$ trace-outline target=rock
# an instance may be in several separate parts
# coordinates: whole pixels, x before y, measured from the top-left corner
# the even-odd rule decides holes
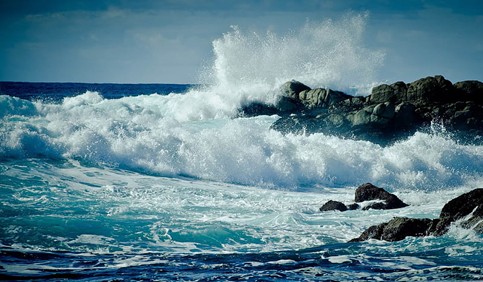
[[[388,192],[381,188],[377,187],[370,183],[367,183],[360,186],[356,189],[355,196],[355,201],[360,202],[376,200],[382,200],[386,203],[376,203],[370,206],[370,208],[377,209],[393,209],[400,208],[408,206],[407,204],[403,202],[395,195]]]
[[[278,113],[278,114],[285,115],[300,111],[301,110],[303,106],[300,102],[300,101],[292,97],[280,96],[275,104],[275,108],[277,109]]]
[[[299,93],[298,97],[300,101],[305,107],[306,109],[311,110],[316,108],[320,108],[332,106],[337,104],[352,97],[352,96],[346,94],[342,92],[329,89],[316,88],[311,90],[305,90]]]
[[[344,211],[348,210],[348,207],[344,204],[340,202],[331,200],[330,200],[324,204],[319,210],[322,211],[334,211],[332,210]]]
[[[416,108],[413,104],[407,102],[403,102],[399,104],[398,104],[395,109],[394,122],[395,128],[402,129],[408,129],[412,127],[416,122],[417,121]]]
[[[428,77],[420,79],[414,82],[410,83],[407,90],[406,101],[411,103],[417,106],[424,106],[441,103],[448,102],[450,99],[450,92],[454,89],[452,83],[444,78],[443,76],[438,75],[434,77]]]
[[[483,188],[477,188],[450,201],[443,207],[439,219],[417,219],[397,217],[386,223],[372,226],[367,229],[357,238],[351,240],[351,242],[358,242],[370,239],[376,239],[390,241],[396,241],[401,240],[408,236],[427,236],[425,235],[439,236],[445,234],[452,223],[458,220],[463,220],[460,224],[461,227],[471,229],[478,233],[483,234]]]
[[[467,81],[458,82],[454,84],[454,88],[458,91],[461,97],[457,98],[461,98],[465,100],[473,101],[479,104],[483,104],[483,83],[479,81],[471,80]]]
[[[462,195],[448,202],[442,209],[440,216],[440,221],[436,227],[433,233],[437,235],[445,234],[450,224],[455,221],[465,217],[471,214],[470,218],[461,224],[471,226],[473,222],[475,224],[483,220],[483,188],[478,188]],[[476,231],[481,230],[483,226],[480,226]]]
[[[269,105],[259,102],[256,101],[246,105],[244,105],[240,108],[238,113],[238,117],[250,117],[264,115],[272,115],[277,114],[279,110],[274,106],[273,105]]]
[[[271,129],[285,133],[304,134],[321,133],[334,135],[344,138],[349,138],[369,141],[384,146],[388,145],[412,135],[419,130],[427,130],[434,121],[443,124],[446,130],[451,133],[454,138],[461,142],[479,145],[483,144],[483,83],[478,81],[465,81],[452,84],[442,76],[435,76],[420,79],[408,84],[397,82],[390,85],[385,84],[374,87],[371,94],[367,97],[353,97],[342,92],[320,88],[313,89],[297,81],[290,81],[284,84],[280,88],[281,95],[273,107],[256,104],[242,107],[240,116],[252,116],[258,114],[278,114],[281,118],[272,124]]]
[[[317,88],[318,89],[306,90],[305,90],[299,93],[299,99],[306,108],[311,109],[319,107],[321,107],[326,104],[325,103],[325,99],[327,95],[327,91],[325,89]]]
[[[351,240],[350,242],[357,242],[364,241],[370,239],[375,239],[389,241],[398,241],[402,240],[408,236],[419,237],[428,235],[428,231],[434,223],[434,221],[429,219],[416,219],[404,217],[396,217],[386,223],[383,223],[378,225],[372,226],[362,233],[360,237]]]
[[[369,98],[370,103],[381,103],[390,102],[396,104],[406,100],[407,86],[404,82],[400,81],[390,85],[384,84],[374,87],[371,94]]]
[[[304,84],[298,81],[294,80],[293,80],[283,84],[280,88],[280,89],[282,96],[288,97],[294,99],[294,100],[298,100],[299,93],[305,90],[310,90],[311,88]]]

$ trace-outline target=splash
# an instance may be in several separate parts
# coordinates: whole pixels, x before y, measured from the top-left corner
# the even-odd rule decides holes
[[[250,93],[249,97],[243,98],[255,98],[266,101],[272,97],[263,97],[269,92],[288,80],[295,79],[314,87],[330,87],[336,89],[343,90],[365,85],[369,85],[374,82],[375,73],[382,64],[384,57],[384,53],[378,50],[374,51],[364,47],[363,36],[368,15],[347,16],[340,21],[328,20],[321,22],[308,22],[298,30],[280,36],[272,32],[261,34],[254,32],[245,32],[233,25],[232,30],[213,42],[214,60],[212,67],[205,76],[209,78],[208,82],[218,89],[224,89],[231,93]]]
[[[285,82],[294,79],[314,87],[328,87],[352,94],[367,94],[374,84],[375,73],[382,64],[384,56],[384,52],[370,50],[364,47],[363,38],[367,15],[357,15],[352,17],[348,16],[339,21],[329,20],[321,22],[308,22],[298,30],[281,35],[269,31],[264,34],[243,31],[235,26],[220,38],[213,41],[214,60],[200,75],[200,83],[207,86],[191,90],[184,95],[170,98],[166,103],[168,110],[165,115],[182,122],[186,121],[233,117],[240,106],[248,101],[259,101],[267,103],[274,103],[279,95],[278,87]]]

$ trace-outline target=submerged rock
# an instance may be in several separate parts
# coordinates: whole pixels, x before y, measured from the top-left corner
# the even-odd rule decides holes
[[[459,224],[464,228],[472,229],[478,233],[483,234],[483,188],[478,188],[462,195],[450,201],[444,206],[438,219],[419,219],[400,217],[396,217],[388,222],[370,227],[366,230],[357,238],[351,240],[351,242],[358,242],[370,239],[374,239],[390,241],[397,241],[402,240],[408,236],[416,237],[429,235],[438,236],[445,234],[451,224],[458,220],[464,220]]]

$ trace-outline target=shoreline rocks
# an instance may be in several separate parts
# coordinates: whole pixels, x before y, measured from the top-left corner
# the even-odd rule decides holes
[[[367,97],[351,96],[339,91],[321,88],[312,89],[300,82],[292,80],[279,87],[281,95],[275,105],[266,105],[259,102],[254,102],[243,106],[239,111],[240,116],[272,115],[277,114],[282,117],[272,124],[271,128],[284,133],[303,133],[308,134],[320,132],[348,138],[366,140],[380,144],[385,145],[414,134],[418,130],[429,127],[434,120],[441,123],[448,129],[457,133],[459,137],[470,142],[483,143],[483,122],[483,83],[479,81],[464,81],[453,84],[442,76],[438,76],[422,78],[411,83],[397,82],[389,85],[385,84],[374,87],[371,94]]]
[[[341,202],[331,200],[325,203],[319,210],[322,211],[329,211],[336,210],[340,211],[355,210],[361,208],[360,203],[369,202],[368,204],[362,206],[362,210],[375,209],[384,209],[382,210],[402,208],[408,206],[407,204],[402,201],[396,196],[388,192],[382,188],[380,188],[370,183],[365,183],[357,188],[355,192],[355,203],[346,206],[346,205]]]
[[[350,242],[359,242],[371,239],[375,239],[389,241],[399,241],[409,236],[417,237],[426,236],[440,236],[445,234],[448,230],[451,224],[457,221],[461,220],[460,224],[463,228],[472,229],[478,233],[483,234],[483,188],[477,188],[450,201],[443,207],[439,218],[435,219],[429,219],[427,218],[419,219],[403,217],[396,217],[388,222],[372,226],[367,229],[357,238],[350,240]]]

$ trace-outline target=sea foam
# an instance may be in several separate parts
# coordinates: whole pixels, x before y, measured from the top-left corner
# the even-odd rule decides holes
[[[364,49],[362,37],[366,16],[353,16],[340,21],[327,21],[320,23],[308,23],[298,31],[281,36],[271,33],[263,35],[234,29],[213,42],[215,58],[212,65],[205,73],[206,83],[183,94],[160,95],[156,94],[105,100],[98,92],[89,92],[73,97],[66,97],[59,103],[28,101],[6,96],[0,96],[2,124],[0,128],[0,153],[3,158],[41,157],[77,159],[93,165],[110,166],[170,177],[183,176],[247,185],[294,188],[320,185],[329,187],[354,186],[367,182],[402,188],[431,190],[482,182],[483,168],[483,150],[478,146],[460,144],[444,132],[419,133],[385,148],[369,142],[340,138],[319,133],[310,135],[284,135],[268,128],[279,117],[233,118],[240,105],[249,100],[274,101],[279,85],[289,79],[298,79],[313,86],[328,86],[337,89],[372,83],[374,72],[381,63],[383,53]]]

